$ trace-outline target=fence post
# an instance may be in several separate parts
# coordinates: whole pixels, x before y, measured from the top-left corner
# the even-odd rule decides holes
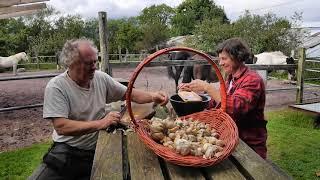
[[[107,73],[111,76],[112,76],[112,70],[109,62],[108,55],[108,47],[107,26],[107,16],[106,12],[99,12],[99,34],[100,42],[101,60],[101,71],[103,71]]]
[[[121,63],[122,61],[122,59],[121,48],[122,47],[118,46],[119,60]]]
[[[35,56],[37,65],[37,69],[39,72],[40,68],[39,59],[38,54],[38,50],[35,50]]]
[[[299,58],[298,62],[297,77],[297,85],[298,87],[296,97],[296,102],[297,104],[301,104],[303,101],[303,92],[304,76],[305,60],[306,56],[305,58],[305,48],[299,48],[298,52]]]
[[[127,61],[127,59],[129,55],[129,51],[126,47],[125,61],[126,63]]]

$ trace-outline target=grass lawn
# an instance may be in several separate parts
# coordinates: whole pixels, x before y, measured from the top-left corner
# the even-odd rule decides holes
[[[24,180],[29,176],[31,175],[33,171],[40,163],[44,154],[46,153],[50,145],[50,142],[46,142],[48,143],[44,143],[36,144],[30,147],[20,149],[13,151],[0,153],[0,179],[11,180]]]
[[[320,179],[316,177],[315,173],[320,171],[320,129],[313,129],[313,117],[300,112],[286,109],[286,110],[266,112],[266,115],[269,122],[268,127],[269,136],[268,137],[268,158],[271,160],[295,179],[305,180]],[[43,155],[48,149],[50,145],[50,142],[37,144],[27,148],[20,149],[15,151],[0,153],[0,179],[26,179],[40,163]],[[158,116],[162,116],[159,113]]]
[[[268,158],[272,160],[276,164],[296,179],[320,179],[316,177],[316,172],[320,171],[320,129],[313,129],[313,117],[309,115],[299,112],[292,110],[282,110],[280,111],[274,111],[266,113],[268,121]]]

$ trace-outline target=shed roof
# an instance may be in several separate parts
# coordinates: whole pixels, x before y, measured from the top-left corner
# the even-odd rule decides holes
[[[303,43],[303,47],[308,48],[312,48],[320,44],[320,32],[316,32],[318,33],[315,33],[311,35],[306,38],[305,39]]]
[[[5,19],[7,18],[14,17],[31,14],[35,13],[42,9],[46,8],[46,3],[43,2],[46,1],[50,1],[48,0],[0,0],[0,19]]]
[[[306,48],[306,55],[309,59],[310,58],[320,57],[320,32],[318,32],[311,35],[304,39],[302,47]]]

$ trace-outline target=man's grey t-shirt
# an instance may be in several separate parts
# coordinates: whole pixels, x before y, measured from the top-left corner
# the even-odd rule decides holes
[[[106,104],[120,100],[125,95],[126,87],[113,79],[107,74],[100,71],[96,71],[94,77],[91,81],[90,88],[88,89],[81,87],[70,78],[66,71],[50,80],[45,89],[43,112],[43,118],[50,118],[61,117],[73,120],[82,121],[89,120],[87,121],[103,119],[108,112],[105,111]],[[87,150],[93,150],[96,144],[98,133],[96,132],[79,136],[66,136],[57,134],[56,130],[54,130],[52,136],[54,142],[64,142],[74,147]]]

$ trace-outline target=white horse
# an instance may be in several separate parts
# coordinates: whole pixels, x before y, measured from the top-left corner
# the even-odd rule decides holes
[[[20,52],[20,53],[7,57],[0,57],[0,67],[5,68],[13,67],[13,74],[16,75],[17,75],[17,66],[19,62],[19,61],[23,60],[21,61],[27,61],[28,59],[27,54],[24,52]]]
[[[255,64],[266,65],[273,65],[290,64],[294,64],[294,59],[285,55],[280,51],[276,51],[272,52],[265,52],[255,55],[255,56],[257,59],[255,63]],[[289,80],[293,80],[295,77],[295,70],[288,70],[289,74],[288,73],[288,78]]]

